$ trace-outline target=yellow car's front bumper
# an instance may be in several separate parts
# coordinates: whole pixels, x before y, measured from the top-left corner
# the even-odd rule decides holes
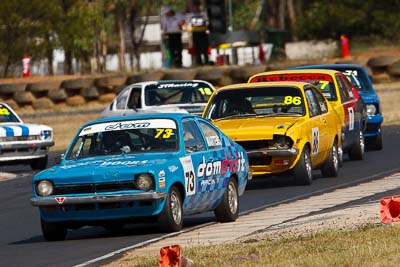
[[[297,160],[299,154],[299,150],[294,148],[289,149],[275,150],[260,149],[247,151],[249,159],[250,165],[250,171],[255,175],[278,174],[286,171],[292,168]]]

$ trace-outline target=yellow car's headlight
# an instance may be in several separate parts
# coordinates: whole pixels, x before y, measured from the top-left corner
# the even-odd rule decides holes
[[[292,139],[286,136],[282,135],[274,135],[273,140],[268,142],[268,149],[289,149],[293,146],[293,142]]]

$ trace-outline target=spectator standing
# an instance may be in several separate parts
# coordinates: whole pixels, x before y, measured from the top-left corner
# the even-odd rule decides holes
[[[163,7],[163,12],[162,29],[165,40],[166,38],[167,49],[169,50],[171,58],[171,65],[174,67],[182,67],[182,25],[184,24],[185,20],[184,16],[180,13],[177,13],[169,7],[165,6],[167,7]]]
[[[187,17],[188,28],[191,34],[192,38],[192,45],[194,50],[195,60],[195,65],[205,65],[209,63],[208,52],[209,43],[208,36],[208,18],[206,13],[201,10],[201,5],[200,1],[193,1],[192,6],[192,13],[189,13]]]

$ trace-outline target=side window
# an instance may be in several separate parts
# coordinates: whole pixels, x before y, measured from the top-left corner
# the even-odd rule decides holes
[[[343,85],[343,81],[340,76],[336,76],[336,80],[338,85],[339,93],[341,98],[341,102],[343,103],[349,101],[350,98],[344,84]]]
[[[194,120],[185,120],[187,121],[183,121],[182,125],[183,129],[183,133],[185,149],[186,153],[190,153],[200,151],[204,151],[206,148],[206,146],[200,130]]]
[[[310,116],[311,117],[313,117],[321,114],[321,110],[316,98],[311,89],[307,89],[306,88],[305,93],[307,100]]]
[[[318,90],[312,89],[313,92],[315,96],[322,113],[327,113],[328,111],[328,105],[326,100],[323,96]]]
[[[116,109],[125,109],[127,101],[131,88],[127,87],[129,88],[126,88],[117,96],[116,101]]]
[[[139,108],[141,108],[141,88],[139,87],[135,87],[133,88],[132,88],[129,99],[127,106],[128,109]]]
[[[341,77],[343,82],[344,87],[346,90],[349,97],[349,99],[354,99],[354,96],[351,83],[350,80],[345,77],[341,76],[343,77]]]
[[[206,141],[209,149],[214,149],[221,148],[221,139],[218,132],[211,126],[204,122],[200,121],[199,123],[202,130],[206,138]]]

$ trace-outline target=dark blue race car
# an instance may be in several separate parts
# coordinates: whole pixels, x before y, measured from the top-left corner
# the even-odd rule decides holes
[[[368,118],[366,128],[364,132],[364,136],[366,140],[366,144],[371,148],[377,150],[381,150],[383,147],[381,125],[383,121],[383,116],[381,110],[379,98],[374,89],[373,84],[366,70],[363,66],[355,64],[325,64],[323,65],[312,65],[295,67],[294,69],[334,69],[342,72],[350,79],[362,98],[366,107]]]

